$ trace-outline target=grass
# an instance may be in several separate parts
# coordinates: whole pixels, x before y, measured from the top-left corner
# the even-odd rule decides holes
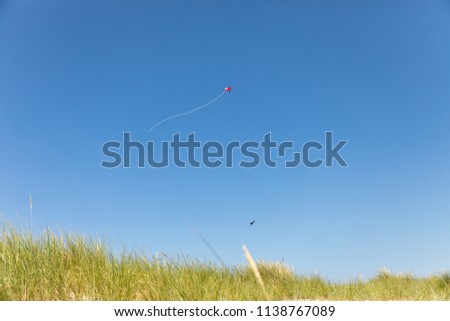
[[[147,257],[132,253],[123,252],[119,257],[113,255],[103,243],[78,235],[62,234],[46,231],[35,237],[30,232],[18,232],[10,227],[4,227],[0,232],[0,300],[264,300],[268,298],[272,300],[450,300],[450,274],[446,273],[425,278],[419,278],[412,275],[395,275],[385,271],[379,272],[377,276],[366,281],[361,280],[345,283],[333,283],[316,276],[298,276],[288,266],[275,262],[258,262],[251,267],[244,266],[222,267],[193,260]],[[260,277],[260,281],[255,275],[255,267]]]

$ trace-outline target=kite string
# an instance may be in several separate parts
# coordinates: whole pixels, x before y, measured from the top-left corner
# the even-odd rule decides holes
[[[252,122],[250,122],[249,118],[247,115],[247,114],[244,109],[241,105],[237,100],[235,96],[233,96],[233,101],[234,99],[235,104],[238,108],[242,115],[245,121],[248,125],[252,131],[256,138],[258,136],[257,129],[256,131],[255,127]],[[279,172],[283,178],[288,189],[292,191],[292,189],[290,185],[290,182],[286,174],[284,172],[282,167],[277,166],[277,169],[281,169],[277,172]]]
[[[256,131],[255,127],[251,121],[250,121],[248,116],[247,115],[247,114],[242,107],[238,102],[234,95],[232,97],[235,103],[235,104],[238,108],[247,124],[248,124],[256,138],[258,136],[257,129]]]
[[[222,97],[222,96],[227,92],[223,91],[222,92],[210,101],[205,104],[195,108],[187,112],[180,113],[166,118],[152,126],[149,130],[149,132],[153,131],[156,128],[164,123],[168,121],[179,117],[186,116],[193,113],[198,111],[210,105]]]

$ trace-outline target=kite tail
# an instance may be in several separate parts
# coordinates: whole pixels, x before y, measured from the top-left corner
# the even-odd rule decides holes
[[[223,91],[213,99],[205,104],[195,108],[187,112],[176,114],[167,118],[166,118],[161,121],[157,123],[149,129],[149,132],[153,131],[156,128],[164,123],[168,121],[179,117],[186,116],[193,113],[205,108],[213,103],[222,97],[222,96],[227,92]]]
[[[245,227],[231,232],[225,233],[225,235],[227,235],[234,234],[249,228],[251,227],[251,224]]]

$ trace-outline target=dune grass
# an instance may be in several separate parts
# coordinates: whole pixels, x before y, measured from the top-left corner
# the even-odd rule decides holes
[[[103,243],[78,235],[62,234],[46,231],[37,236],[8,227],[0,230],[0,300],[264,300],[268,298],[272,300],[450,300],[450,274],[446,273],[425,278],[418,278],[411,275],[395,275],[385,271],[379,272],[377,276],[366,281],[361,280],[345,283],[333,283],[316,276],[298,276],[288,266],[275,262],[257,262],[256,267],[264,285],[263,291],[260,281],[255,276],[254,269],[246,266],[222,267],[194,260],[147,257],[132,253],[123,252],[120,256],[113,255]]]

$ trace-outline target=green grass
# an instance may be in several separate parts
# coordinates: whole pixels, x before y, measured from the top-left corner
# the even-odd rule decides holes
[[[27,232],[18,232],[10,226],[0,230],[0,300],[265,300],[265,295],[251,268],[246,266],[222,267],[197,261],[182,259],[150,258],[133,253],[123,253],[118,257],[113,255],[105,245],[82,236],[67,234],[60,235],[50,231],[34,236]],[[329,282],[317,276],[298,276],[286,266],[279,263],[258,262],[257,266],[269,299],[274,300],[450,300],[450,273],[424,278],[418,278],[411,275],[394,275],[387,272],[379,272],[377,276],[367,281],[359,280],[346,283],[337,283]]]

